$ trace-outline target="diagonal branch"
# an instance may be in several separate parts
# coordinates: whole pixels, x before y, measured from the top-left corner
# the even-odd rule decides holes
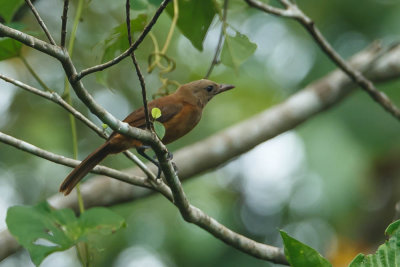
[[[170,1],[171,0],[163,0],[159,7],[156,11],[155,14],[151,20],[144,29],[143,31],[138,38],[125,52],[113,59],[108,62],[91,67],[84,70],[77,74],[75,78],[76,80],[80,80],[81,79],[85,76],[92,73],[99,71],[101,71],[114,65],[130,55],[132,51],[136,50],[150,31],[158,19],[159,17]]]
[[[56,45],[56,43],[48,30],[45,24],[41,18],[38,12],[31,2],[30,0],[25,0],[25,1],[31,9],[32,12],[36,18],[38,22],[41,27],[52,45]]]
[[[379,104],[388,112],[400,121],[400,110],[384,93],[378,90],[370,80],[369,80],[360,72],[351,67],[333,48],[315,25],[315,23],[301,11],[296,4],[286,0],[279,0],[286,8],[286,10],[280,10],[280,12],[276,12],[273,7],[270,6],[257,0],[245,0],[249,5],[268,13],[297,20],[310,34],[320,47],[337,66],[341,69],[356,83],[364,90]]]

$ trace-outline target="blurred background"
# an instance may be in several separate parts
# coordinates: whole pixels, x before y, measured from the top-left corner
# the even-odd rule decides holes
[[[400,199],[400,124],[360,89],[339,104],[293,130],[264,143],[215,171],[196,177],[184,183],[184,188],[190,201],[231,229],[258,241],[277,246],[283,246],[277,229],[283,229],[296,238],[316,249],[331,260],[334,266],[345,266],[359,253],[371,253],[385,240],[384,229],[396,216],[395,205]],[[235,89],[214,99],[207,107],[200,123],[192,132],[168,147],[172,152],[184,146],[202,139],[254,115],[282,101],[311,82],[325,75],[336,67],[322,52],[297,22],[271,16],[247,7],[242,0],[230,0],[228,23],[258,45],[256,52],[237,70],[218,64],[209,79],[236,85]],[[99,242],[103,247],[96,257],[95,266],[277,266],[251,257],[228,246],[196,226],[185,223],[174,206],[158,194],[138,201],[116,206],[111,208],[126,218],[128,227]],[[298,1],[298,5],[309,15],[338,52],[346,59],[378,39],[388,46],[400,40],[400,2],[395,0],[333,1]],[[0,131],[52,152],[72,157],[72,143],[68,114],[56,105],[4,82],[0,80]],[[44,200],[58,191],[58,186],[71,169],[41,159],[0,143],[0,228],[4,229],[7,207],[19,204],[31,205]],[[100,63],[104,43],[115,27],[124,22],[125,1],[96,0],[87,3],[78,29],[73,58],[78,70]],[[141,105],[140,87],[131,60],[125,60],[101,75],[92,75],[84,78],[83,82],[99,103],[120,119]],[[176,61],[176,69],[165,76],[182,84],[204,76],[212,60],[220,29],[220,21],[215,18],[204,42],[204,50],[200,53],[177,29],[167,54]],[[23,48],[23,55],[49,87],[61,94],[64,86],[64,74],[58,62],[32,49]],[[34,3],[51,32],[58,38],[63,1],[38,0]],[[148,66],[147,58],[154,48],[149,37],[136,52],[151,96],[161,85],[157,70],[150,74],[145,72]],[[39,87],[19,58],[0,62],[0,72],[34,86]],[[83,158],[103,141],[78,121],[79,158]],[[73,249],[49,256],[41,266],[80,266]],[[24,30],[40,33],[36,21],[26,6],[18,12],[16,20],[28,26]],[[33,266],[26,251],[21,251],[1,262],[0,266]],[[172,19],[164,13],[152,31],[163,44]],[[400,104],[399,80],[378,85],[395,103]],[[131,163],[120,155],[108,158],[103,164],[120,169],[131,167]],[[73,94],[74,105],[99,125],[101,124]],[[71,23],[77,1],[71,1],[70,14]]]

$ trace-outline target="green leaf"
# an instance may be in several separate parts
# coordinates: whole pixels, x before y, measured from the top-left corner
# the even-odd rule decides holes
[[[151,113],[152,117],[155,119],[156,119],[160,118],[162,114],[161,115],[161,111],[160,109],[156,107],[157,108],[152,108]]]
[[[312,266],[319,267],[332,266],[328,261],[320,255],[317,251],[310,247],[293,238],[283,231],[279,231],[284,242],[285,252],[286,257],[288,260],[291,266],[296,267],[308,267]]]
[[[399,229],[400,224],[400,220],[399,220],[397,221],[396,221],[390,224],[385,231],[385,235],[390,236],[396,234],[396,233]]]
[[[119,54],[124,51],[129,47],[128,36],[127,30],[126,23],[122,23],[113,29],[112,32],[106,39],[103,44],[105,49],[101,59],[102,61],[106,61],[110,60]],[[135,18],[130,21],[132,36],[136,33],[142,32],[147,22],[147,14],[140,14]]]
[[[158,137],[161,139],[165,136],[165,128],[163,124],[157,121],[154,121],[153,123],[154,129]]]
[[[125,226],[125,222],[122,217],[105,208],[97,208],[89,209],[78,218],[71,209],[56,210],[50,207],[48,203],[44,202],[33,206],[15,206],[8,209],[6,220],[7,225],[10,232],[22,246],[26,248],[30,254],[33,263],[37,266],[42,262],[45,257],[54,252],[66,250],[80,242],[88,239],[89,235],[108,234],[112,233]]]
[[[247,36],[236,31],[235,37],[228,34],[225,36],[225,40],[221,54],[221,62],[225,65],[234,68],[237,72],[240,65],[246,60],[256,51],[257,45],[249,40]]]
[[[216,13],[215,4],[214,6],[213,0],[178,0],[179,14],[177,26],[185,37],[189,39],[194,47],[201,51],[203,50],[203,42],[207,32],[214,17]],[[167,8],[167,12],[172,18],[174,15],[173,6],[171,3]]]
[[[4,38],[0,38],[0,61],[8,59],[19,56],[22,46],[22,44],[10,38],[6,37]]]
[[[24,0],[0,0],[0,17],[2,17],[5,21],[7,23],[11,21],[13,17],[20,7],[24,4]]]
[[[394,222],[387,227],[385,234],[392,236],[386,242],[379,247],[375,254],[366,255],[362,254],[357,255],[355,259],[350,263],[349,267],[364,267],[385,266],[396,267],[400,266],[400,219],[399,221]]]
[[[107,208],[101,207],[98,207],[87,210],[79,217],[79,221],[82,231],[83,229],[83,234],[80,239],[85,238],[90,234],[97,234],[108,235],[113,233],[123,227],[126,227],[126,223],[123,217],[115,213],[111,210]]]

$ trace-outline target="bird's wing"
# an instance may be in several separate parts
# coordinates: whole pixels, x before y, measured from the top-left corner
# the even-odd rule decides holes
[[[158,107],[161,111],[161,117],[156,120],[163,123],[169,120],[181,111],[183,107],[182,103],[178,101],[173,101],[168,97],[164,97],[155,100],[148,103],[148,110],[150,114],[150,120],[152,120],[151,113],[152,108]],[[145,128],[145,118],[144,109],[143,107],[137,110],[136,110],[126,117],[123,121],[129,123],[132,127]]]

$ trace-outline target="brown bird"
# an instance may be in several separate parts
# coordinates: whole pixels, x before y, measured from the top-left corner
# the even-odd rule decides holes
[[[165,134],[161,141],[166,145],[178,139],[186,134],[194,128],[201,119],[203,108],[215,95],[233,88],[233,85],[218,84],[209,80],[203,79],[180,86],[173,94],[156,99],[148,103],[148,108],[149,112],[156,107],[161,110],[161,116],[156,120],[162,123],[165,128]],[[160,175],[160,168],[158,162],[149,157],[144,151],[148,146],[140,141],[117,132],[113,132],[105,143],[84,159],[65,179],[58,190],[67,196],[81,179],[106,157],[110,154],[114,154],[122,152],[130,148],[136,148],[137,152],[157,165],[159,169],[158,178]],[[131,126],[144,129],[146,125],[144,109],[143,107],[134,111],[123,120]]]

